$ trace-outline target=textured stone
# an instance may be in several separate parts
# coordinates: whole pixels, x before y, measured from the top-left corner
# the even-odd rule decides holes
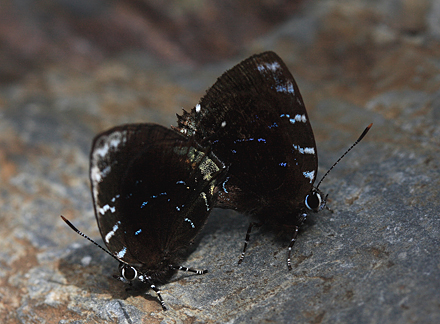
[[[39,72],[33,70],[16,83],[3,83],[0,88],[0,317],[2,323],[163,323],[272,322],[321,323],[440,323],[440,219],[438,215],[440,182],[440,103],[439,98],[440,74],[438,34],[431,23],[410,35],[393,22],[412,12],[396,10],[410,6],[412,1],[320,1],[306,4],[299,14],[245,47],[241,56],[222,63],[197,68],[173,64],[163,66],[155,56],[131,53],[104,60],[90,70],[77,70],[68,64],[47,66]],[[299,84],[315,134],[319,158],[319,178],[371,122],[375,123],[369,134],[327,177],[320,188],[329,195],[330,210],[310,215],[293,250],[293,271],[287,271],[286,260],[288,237],[279,237],[263,228],[253,230],[247,255],[241,265],[237,265],[249,219],[232,211],[214,210],[201,234],[190,249],[185,265],[210,270],[206,275],[197,276],[180,273],[160,288],[170,311],[163,312],[153,291],[144,296],[136,291],[125,291],[126,286],[111,277],[117,270],[117,262],[69,229],[58,216],[62,213],[81,230],[102,244],[93,213],[88,177],[88,155],[93,136],[111,126],[129,122],[155,122],[167,125],[176,124],[175,112],[192,107],[223,71],[253,53],[271,49],[285,60]],[[429,10],[417,10],[416,22],[431,21]]]

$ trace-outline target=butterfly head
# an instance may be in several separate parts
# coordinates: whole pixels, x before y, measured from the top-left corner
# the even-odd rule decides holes
[[[328,194],[324,197],[321,191],[317,188],[312,188],[311,192],[305,197],[305,199],[304,203],[308,210],[310,210],[314,212],[318,212],[325,208],[326,206],[326,201]]]
[[[327,194],[323,199],[323,194],[318,188],[322,182],[331,171],[341,160],[341,159],[345,157],[347,153],[353,149],[363,138],[365,136],[372,126],[372,124],[366,127],[362,134],[360,136],[345,152],[328,170],[321,179],[316,187],[313,187],[311,191],[305,198],[305,206],[310,210],[314,212],[319,212],[326,207]]]
[[[120,274],[117,278],[122,281],[128,283],[134,281],[139,278],[139,273],[136,267],[130,265],[122,262],[120,262],[119,266],[119,270]]]

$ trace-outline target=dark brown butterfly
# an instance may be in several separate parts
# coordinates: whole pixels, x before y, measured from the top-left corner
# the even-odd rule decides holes
[[[151,286],[157,293],[163,309],[166,309],[159,290],[155,285],[163,283],[171,277],[176,270],[190,271],[199,274],[204,274],[208,270],[196,270],[180,266],[179,252],[189,244],[204,225],[212,207],[215,196],[215,187],[225,179],[226,167],[210,151],[178,133],[162,126],[151,124],[131,124],[116,127],[98,135],[94,140],[90,158],[90,175],[95,213],[102,238],[110,254],[120,262],[120,279],[125,282],[138,280]],[[84,235],[69,222],[63,218],[77,233]]]
[[[246,237],[246,243],[239,263],[243,259],[252,226],[261,223],[292,231],[287,264],[290,270],[290,252],[308,210],[319,211],[325,207],[325,199],[314,184],[318,165],[315,141],[304,104],[295,81],[282,60],[272,51],[250,57],[222,75],[191,112],[178,117],[178,126],[171,129],[152,124],[134,124],[115,127],[97,136],[93,143],[90,160],[90,174],[95,213],[100,231],[108,250],[101,248],[120,262],[120,279],[129,282],[137,280],[149,285],[157,292],[162,308],[166,308],[156,284],[165,282],[178,269],[201,274],[207,272],[179,266],[179,251],[190,243],[203,226],[212,207],[229,208],[254,216],[258,222],[250,224]],[[69,226],[82,236],[88,238],[63,217]],[[370,125],[347,152],[369,131]]]
[[[185,111],[178,118],[178,131],[200,144],[211,148],[212,152],[229,168],[226,179],[219,188],[220,192],[215,207],[230,208],[253,216],[257,221],[250,224],[246,237],[245,245],[239,263],[243,260],[244,255],[251,230],[254,225],[268,224],[279,229],[291,231],[292,237],[288,250],[287,265],[291,270],[290,253],[300,228],[307,216],[307,211],[320,211],[325,207],[326,199],[314,184],[318,166],[317,150],[313,133],[301,94],[295,81],[284,62],[274,52],[267,52],[250,57],[223,74],[190,113]],[[369,129],[371,124],[350,149],[359,142]]]

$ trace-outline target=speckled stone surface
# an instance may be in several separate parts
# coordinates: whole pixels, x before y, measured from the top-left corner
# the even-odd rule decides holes
[[[440,323],[440,317],[440,90],[440,4],[436,1],[328,1],[307,2],[296,15],[243,47],[241,55],[223,62],[199,67],[163,63],[156,56],[130,52],[105,59],[90,70],[79,70],[63,64],[50,65],[38,72],[32,71],[18,81],[0,84],[0,321],[4,323],[216,323],[282,322],[293,323]],[[288,238],[278,237],[264,228],[254,229],[246,257],[241,265],[237,265],[249,219],[232,211],[214,210],[183,265],[210,270],[201,277],[180,272],[161,288],[170,311],[163,312],[153,291],[144,296],[138,292],[125,290],[126,286],[112,277],[117,271],[117,262],[69,229],[58,216],[62,214],[88,235],[102,243],[93,213],[88,177],[88,155],[93,135],[114,125],[131,122],[154,122],[166,125],[176,125],[175,115],[183,107],[189,110],[223,71],[250,55],[265,50],[274,50],[285,60],[300,87],[315,134],[319,158],[319,178],[372,121],[373,127],[368,135],[328,176],[320,188],[329,195],[330,210],[310,215],[294,247],[293,270],[289,272],[285,263]]]

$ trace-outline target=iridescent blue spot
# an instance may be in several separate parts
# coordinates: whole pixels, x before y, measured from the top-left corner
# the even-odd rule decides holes
[[[283,163],[279,163],[280,166],[285,167],[287,166],[287,163],[285,162],[281,162]]]
[[[274,122],[273,124],[268,126],[268,128],[278,127],[278,124]]]
[[[140,234],[142,231],[142,229],[140,229],[136,231],[135,234],[136,236]]]
[[[225,187],[226,182],[230,179],[229,178],[228,176],[224,182],[223,182],[222,186],[225,193],[228,193],[227,189]]]
[[[144,208],[148,203],[148,201],[146,201],[142,203],[141,208]]]
[[[259,116],[258,115],[254,115],[254,116],[256,120],[251,120],[251,123],[256,122],[254,121],[259,120]]]
[[[237,154],[236,150],[231,150],[231,152],[235,154],[236,152]]]
[[[235,143],[246,142],[255,140],[255,138],[246,138],[244,139],[238,139],[233,142]]]
[[[258,142],[262,142],[266,143],[266,139],[260,138],[259,137]]]
[[[294,91],[293,84],[289,83],[291,82],[287,82],[283,84],[281,84],[276,86],[276,91],[278,92],[282,92],[293,93],[294,95]]]
[[[280,117],[285,117],[290,118],[290,115],[288,114],[281,114]]]

